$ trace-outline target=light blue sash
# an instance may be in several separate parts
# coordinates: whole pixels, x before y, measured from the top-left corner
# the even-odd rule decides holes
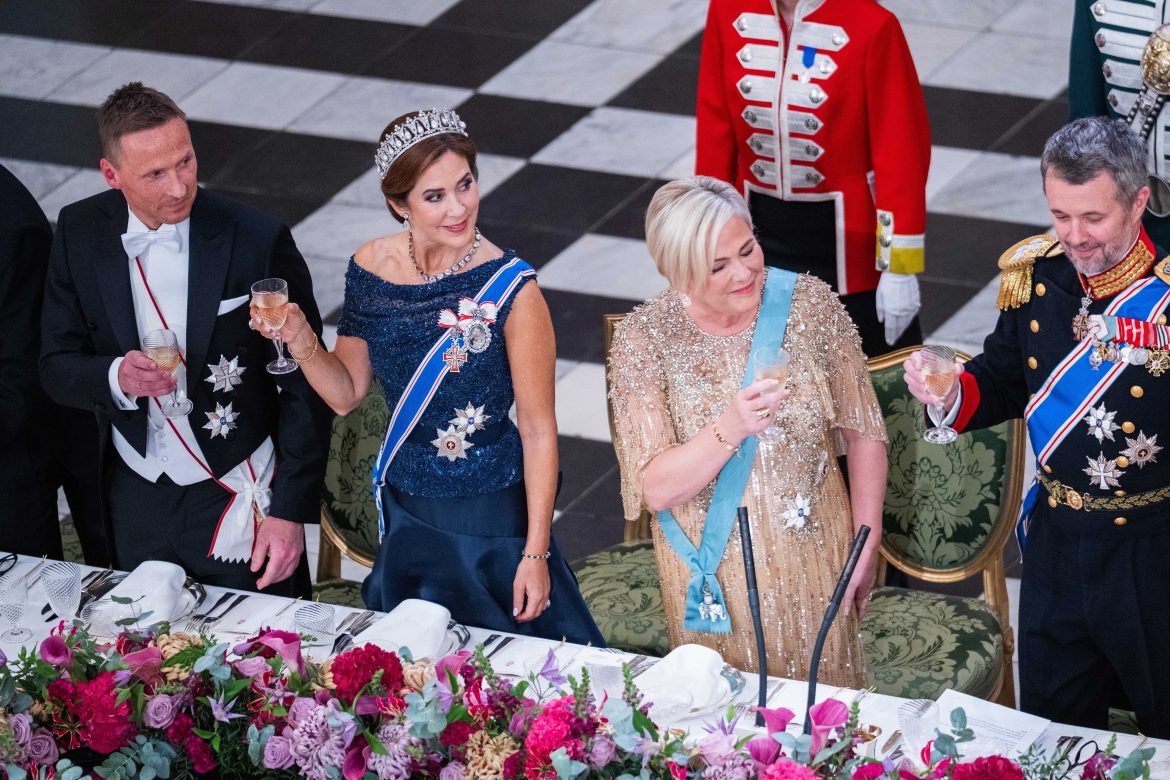
[[[1025,413],[1029,434],[1037,460],[1037,472],[1043,467],[1053,452],[1127,367],[1127,363],[1105,364],[1094,370],[1090,362],[1091,342],[1083,339],[1058,365],[1026,407]],[[1140,280],[1121,292],[1105,311],[1107,315],[1152,321],[1170,300],[1170,287],[1158,277],[1152,276]],[[1039,493],[1039,482],[1034,480],[1023,500],[1016,528],[1017,539],[1022,552],[1025,546],[1030,517]]]
[[[372,470],[373,490],[379,517],[379,539],[386,534],[382,503],[382,489],[389,466],[404,442],[414,428],[450,369],[443,356],[445,346],[451,343],[451,335],[445,330],[424,357],[400,397],[391,416],[386,436]],[[474,298],[476,304],[491,302],[501,309],[507,300],[523,283],[526,278],[535,275],[535,269],[517,257],[505,264],[487,281]]]
[[[692,574],[687,590],[684,626],[687,630],[726,634],[732,632],[722,590],[715,573],[726,549],[729,538],[754,460],[758,439],[750,435],[720,471],[705,520],[700,545],[696,549],[669,510],[658,511],[657,517],[665,537],[673,549],[687,564]],[[752,384],[754,375],[751,354],[765,343],[782,341],[787,324],[797,274],[770,267],[763,293],[763,298],[745,369],[741,388]]]

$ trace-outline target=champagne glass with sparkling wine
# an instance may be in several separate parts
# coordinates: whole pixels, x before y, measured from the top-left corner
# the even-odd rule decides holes
[[[940,345],[928,345],[921,351],[923,377],[928,392],[937,400],[927,405],[928,414],[935,427],[927,429],[924,433],[924,439],[929,442],[939,444],[952,443],[957,437],[957,431],[941,423],[947,415],[942,403],[950,391],[957,377],[956,353],[952,348]]]
[[[776,342],[763,345],[755,350],[752,355],[755,382],[765,379],[776,379],[782,389],[787,380],[789,372],[790,354]],[[756,436],[762,442],[775,443],[782,439],[783,433],[773,422]],[[777,410],[773,409],[769,411],[774,415]]]
[[[144,353],[155,362],[161,372],[175,376],[182,363],[176,335],[171,331],[164,328],[148,332],[143,338],[142,345]],[[189,399],[178,397],[179,388],[176,382],[176,389],[170,395],[169,399],[161,404],[163,415],[168,418],[176,418],[186,416],[191,412],[193,405]]]
[[[287,317],[288,301],[287,281],[277,278],[269,278],[254,283],[251,288],[253,299],[260,317],[266,324],[276,332],[272,339],[279,357],[267,365],[266,369],[269,373],[277,375],[290,373],[297,370],[299,366],[295,359],[287,358],[284,353],[284,344],[279,332],[285,323]]]

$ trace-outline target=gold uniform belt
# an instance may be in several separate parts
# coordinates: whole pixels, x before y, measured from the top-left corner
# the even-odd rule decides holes
[[[1057,480],[1038,474],[1038,479],[1050,495],[1049,504],[1054,507],[1060,503],[1075,510],[1094,511],[1122,511],[1150,506],[1170,499],[1170,485],[1151,491],[1121,496],[1096,496],[1085,493],[1081,493]]]

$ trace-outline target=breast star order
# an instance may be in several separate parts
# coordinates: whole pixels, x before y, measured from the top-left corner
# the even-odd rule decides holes
[[[234,387],[242,384],[241,376],[247,369],[238,366],[238,356],[229,361],[222,354],[218,364],[207,364],[211,374],[203,380],[213,384],[213,392],[232,392]]]
[[[1103,491],[1113,487],[1120,487],[1119,478],[1122,474],[1114,459],[1106,459],[1102,451],[1096,459],[1086,456],[1088,467],[1082,470],[1090,478],[1090,482]]]
[[[226,408],[221,404],[217,403],[215,412],[205,412],[209,422],[204,425],[203,429],[210,430],[212,440],[218,435],[226,439],[230,431],[238,427],[236,423],[240,413],[232,411],[232,403],[228,403]]]
[[[465,409],[455,409],[456,417],[449,420],[449,423],[459,430],[468,434],[485,429],[485,423],[492,416],[484,414],[484,405],[476,407],[470,401]]]

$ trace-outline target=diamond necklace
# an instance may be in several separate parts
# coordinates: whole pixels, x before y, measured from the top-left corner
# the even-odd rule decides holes
[[[470,262],[479,248],[482,237],[476,225],[474,229],[475,238],[470,249],[460,260],[437,275],[426,274],[416,260],[412,231],[408,233],[408,253],[415,270],[426,283],[436,282],[457,272]]]

